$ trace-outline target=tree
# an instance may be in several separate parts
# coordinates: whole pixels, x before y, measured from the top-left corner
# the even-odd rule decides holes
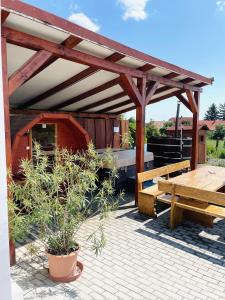
[[[168,128],[175,125],[174,122],[170,121],[166,121],[165,123],[164,121],[163,127],[162,127],[159,129],[160,135],[165,136],[167,135],[167,128]]]
[[[155,125],[153,120],[149,120],[151,121],[146,125],[146,136],[147,140],[153,136],[159,136],[159,132],[156,126]]]
[[[219,141],[224,139],[225,135],[225,125],[223,124],[218,124],[216,127],[215,132],[214,130],[213,138],[217,140],[216,147],[216,149],[218,149],[219,143]]]
[[[208,120],[217,120],[219,118],[218,114],[218,110],[216,105],[213,102],[212,104],[208,109],[205,115],[205,118],[203,119]]]
[[[225,102],[224,104],[220,104],[219,106],[218,113],[218,118],[222,120],[225,120]]]
[[[134,118],[132,117],[128,119],[129,123],[129,134],[131,147],[134,148],[135,144],[136,127],[136,122]]]

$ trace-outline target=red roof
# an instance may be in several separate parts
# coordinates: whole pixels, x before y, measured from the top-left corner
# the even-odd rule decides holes
[[[205,124],[199,124],[199,130],[201,129],[206,130],[210,130],[208,126]],[[192,126],[187,126],[183,125],[182,128],[182,130],[186,131],[191,130],[192,130]],[[170,126],[172,127],[168,127],[167,130],[168,131],[175,131],[175,126]],[[178,128],[179,132],[181,130],[181,126],[179,126]]]
[[[206,125],[209,129],[210,130],[215,130],[217,125],[222,124],[224,124],[225,126],[225,120],[211,120],[213,121],[209,120],[200,120],[199,123],[201,125]]]

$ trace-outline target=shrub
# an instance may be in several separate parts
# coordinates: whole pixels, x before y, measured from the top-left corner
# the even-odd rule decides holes
[[[99,183],[97,173],[102,166],[106,163],[113,164],[113,158],[109,150],[103,158],[99,157],[91,144],[86,151],[74,154],[66,149],[56,149],[54,161],[49,165],[48,159],[41,150],[39,145],[35,143],[34,160],[23,160],[21,164],[21,170],[25,178],[23,184],[11,181],[9,188],[15,202],[10,201],[10,220],[12,231],[12,236],[15,240],[23,238],[30,234],[41,241],[48,252],[55,255],[66,255],[73,251],[77,248],[77,233],[81,225],[88,219],[94,215],[98,214],[98,230],[93,233],[90,238],[93,243],[93,248],[97,254],[105,245],[104,228],[103,220],[107,217],[109,211],[115,208],[120,198],[120,194],[115,200],[114,193],[113,183],[117,175],[116,170],[113,168],[106,179]]]
[[[225,149],[224,149],[222,150],[221,150],[219,154],[219,158],[224,159],[225,159]]]

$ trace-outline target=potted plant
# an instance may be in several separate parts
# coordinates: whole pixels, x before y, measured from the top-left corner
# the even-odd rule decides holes
[[[77,278],[77,257],[79,249],[79,245],[76,239],[79,228],[86,220],[94,215],[97,215],[98,222],[98,230],[93,232],[90,237],[94,251],[98,254],[105,244],[103,221],[107,216],[109,211],[115,208],[119,198],[123,195],[118,195],[115,201],[113,183],[117,175],[114,168],[109,172],[109,176],[99,183],[97,174],[99,169],[107,162],[112,164],[113,159],[109,150],[101,159],[94,149],[93,145],[89,145],[88,150],[74,154],[70,151],[66,149],[56,149],[54,161],[49,162],[47,157],[41,150],[40,145],[36,144],[32,161],[26,159],[21,162],[21,171],[24,177],[23,183],[10,180],[9,189],[12,197],[15,201],[10,201],[10,219],[12,231],[12,236],[15,240],[23,238],[30,234],[36,239],[37,237],[43,244],[48,258],[49,266],[49,277],[53,280],[63,282],[68,282]]]

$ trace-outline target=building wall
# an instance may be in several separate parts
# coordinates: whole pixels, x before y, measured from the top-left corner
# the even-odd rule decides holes
[[[90,138],[94,144],[97,149],[100,149],[108,147],[119,148],[121,143],[121,137],[128,129],[128,121],[123,120],[118,122],[118,119],[109,119],[101,118],[97,119],[91,118],[75,118],[80,124],[87,132]],[[74,151],[87,148],[87,146],[85,138],[75,126],[67,120],[57,120],[57,116],[56,118],[49,120],[42,119],[39,123],[53,123],[57,124],[57,146],[70,149]],[[18,173],[21,160],[27,158],[31,158],[31,143],[30,132],[29,130],[19,139],[19,143],[16,148],[16,151],[13,151],[13,158],[12,169],[14,174]],[[34,119],[38,115],[28,116],[23,116],[20,115],[16,116],[11,116],[11,128],[12,144],[14,141],[15,137],[19,130],[25,127],[28,123]],[[114,130],[116,126],[117,130]]]

